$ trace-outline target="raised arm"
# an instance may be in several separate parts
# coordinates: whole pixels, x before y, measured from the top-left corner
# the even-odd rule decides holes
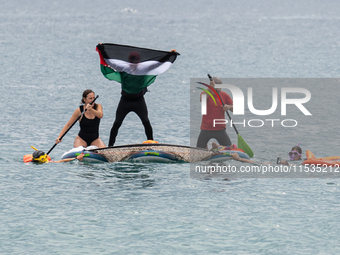
[[[97,109],[95,109],[91,106],[93,105],[88,104],[86,107],[87,111],[91,112],[97,117],[101,119],[102,117],[103,119],[103,108],[101,104],[97,104]]]

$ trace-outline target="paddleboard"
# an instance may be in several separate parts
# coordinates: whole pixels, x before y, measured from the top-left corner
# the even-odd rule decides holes
[[[143,143],[141,144],[133,144],[109,147],[91,150],[96,153],[100,154],[104,156],[108,162],[131,161],[141,161],[148,162],[146,161],[157,162],[195,162],[205,160],[210,158],[214,153],[210,151],[203,149],[194,147],[179,145],[168,144],[154,143]]]
[[[238,154],[240,158],[249,159],[251,158],[244,152],[239,149],[237,150],[224,150],[217,154],[213,156],[208,160],[211,161],[215,162],[224,161],[232,158],[232,153],[236,153]]]
[[[172,153],[167,153],[159,150],[149,149],[150,150],[145,150],[136,152],[132,152],[129,156],[124,159],[124,161],[144,162],[151,162],[170,163],[179,162],[183,161],[179,157]]]
[[[99,148],[95,146],[90,146],[85,148],[81,146],[74,148],[69,151],[64,153],[61,158],[61,159],[74,158],[81,154],[82,153],[84,153],[84,156],[82,162],[96,163],[107,162],[108,162],[104,156],[93,151],[93,150]]]
[[[214,152],[206,149],[200,148],[181,145],[154,143],[144,143],[140,144],[135,144],[116,146],[90,150],[88,150],[101,155],[109,162],[130,161],[155,162],[186,162],[190,163],[202,161],[223,161],[231,158],[231,153],[235,152],[239,154],[240,157],[249,159],[249,156],[245,152],[240,149],[229,151]]]

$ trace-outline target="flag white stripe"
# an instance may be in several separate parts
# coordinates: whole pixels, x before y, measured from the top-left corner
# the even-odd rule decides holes
[[[105,59],[106,63],[113,69],[118,72],[125,72],[129,74],[136,75],[158,75],[165,72],[166,71],[171,67],[172,63],[169,61],[165,62],[151,61],[147,61],[139,63],[136,64],[120,60],[114,59]]]

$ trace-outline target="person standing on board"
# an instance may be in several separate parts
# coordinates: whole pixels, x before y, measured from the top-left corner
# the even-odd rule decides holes
[[[118,131],[128,113],[132,111],[136,113],[141,120],[148,140],[153,140],[153,130],[148,117],[148,112],[144,97],[148,87],[153,83],[158,75],[167,71],[175,61],[179,54],[176,50],[166,51],[157,50],[138,47],[133,46],[108,43],[100,43],[95,47],[99,55],[101,73],[109,80],[113,80],[121,84],[121,97],[116,112],[116,117],[111,130],[108,146],[112,146],[115,144]]]
[[[99,130],[100,120],[103,116],[103,109],[101,104],[95,104],[97,103],[90,104],[95,98],[95,94],[92,90],[88,89],[83,92],[82,98],[81,102],[84,103],[76,109],[70,119],[62,129],[58,137],[55,142],[57,144],[61,142],[60,138],[77,119],[81,115],[85,106],[86,111],[83,115],[79,120],[80,130],[74,141],[74,148],[81,146],[86,147],[93,145],[99,147],[97,148],[102,148],[106,147],[102,140],[100,139],[99,134]]]
[[[201,130],[197,142],[197,147],[203,148],[207,148],[207,143],[208,145],[209,140],[213,138],[217,140],[220,145],[227,146],[231,146],[231,141],[226,131],[226,124],[214,124],[214,119],[225,119],[225,111],[233,111],[233,101],[229,95],[225,92],[221,91],[218,87],[216,90],[219,94],[225,104],[223,107],[220,105],[216,105],[213,99],[209,96],[207,96],[207,115],[202,115]],[[217,77],[213,77],[209,85],[215,88],[215,84],[222,84],[222,81]],[[215,95],[214,92],[209,89],[209,92],[215,97],[213,98],[217,99],[219,95]],[[202,94],[207,94],[204,90],[200,96],[200,100],[202,100]]]
[[[148,117],[148,112],[146,103],[143,95],[147,92],[147,88],[143,88],[140,92],[132,94],[128,93],[122,89],[121,93],[121,97],[116,111],[116,115],[115,120],[111,129],[109,141],[108,146],[113,146],[115,142],[118,131],[128,113],[132,111],[135,112],[142,122],[146,134],[147,140],[153,140],[153,130],[150,121]],[[137,66],[140,61],[140,55],[136,52],[131,52],[128,58],[132,68],[137,69]],[[129,79],[129,76],[123,77],[122,78],[122,83],[127,79]]]
[[[144,98],[144,94],[148,91],[146,87],[141,89],[138,93],[129,93],[125,90],[129,90],[128,85],[132,83],[134,87],[143,87],[144,80],[146,79],[147,75],[142,75],[136,76],[128,75],[124,72],[120,72],[122,86],[121,97],[116,111],[116,115],[115,120],[111,129],[109,141],[108,146],[114,146],[116,139],[117,134],[118,136],[118,131],[128,113],[135,112],[141,120],[144,127],[145,133],[148,140],[153,140],[153,130],[150,121],[148,117],[148,111],[146,103]],[[140,61],[140,53],[132,51],[128,57],[129,64],[129,68],[131,73],[137,73],[141,72],[144,67],[139,65]],[[174,54],[177,50],[171,50],[169,54],[163,58],[166,58]],[[160,64],[155,63],[155,67]],[[150,66],[146,67],[150,69]]]

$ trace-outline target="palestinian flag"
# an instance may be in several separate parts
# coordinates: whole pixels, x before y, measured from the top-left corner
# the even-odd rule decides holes
[[[156,76],[168,70],[179,54],[180,53],[155,50],[130,46],[114,44],[97,44],[96,51],[98,52],[100,59],[101,70],[103,74],[107,79],[119,82],[122,86],[122,90],[129,94],[135,94],[140,92],[154,82],[156,78]]]

